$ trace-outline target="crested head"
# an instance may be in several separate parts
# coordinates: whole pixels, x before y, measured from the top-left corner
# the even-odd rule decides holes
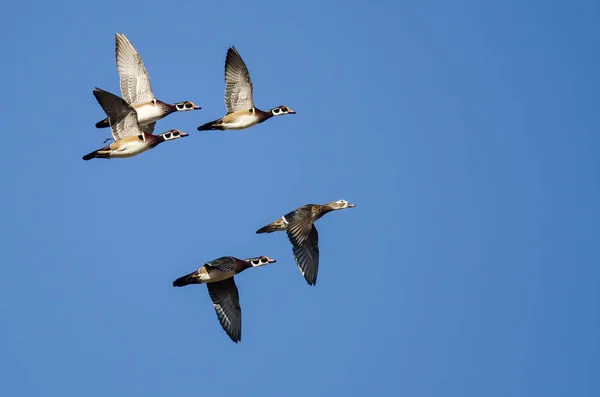
[[[178,139],[184,137],[188,136],[189,134],[180,131],[180,130],[176,129],[173,129],[159,134],[165,141]]]
[[[261,256],[259,257],[249,258],[245,260],[253,267],[257,267],[266,265],[270,263],[274,263],[277,261],[266,256]]]
[[[335,201],[327,204],[327,206],[331,208],[333,210],[339,210],[347,208],[351,208],[355,207],[355,205],[350,203],[347,201],[342,199],[342,200]]]
[[[174,104],[173,106],[174,106],[176,111],[185,111],[196,110],[201,109],[201,107],[194,104],[193,102],[189,101],[182,101],[184,102],[179,102]]]
[[[284,105],[271,109],[271,113],[275,116],[279,116],[289,114],[296,114],[296,112],[288,107]]]

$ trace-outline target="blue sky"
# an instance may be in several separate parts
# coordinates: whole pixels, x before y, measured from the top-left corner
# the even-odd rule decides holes
[[[0,282],[0,394],[8,396],[241,396],[600,396],[600,278],[598,244],[600,189],[598,120],[600,8],[599,2],[439,1],[403,2],[222,2],[221,6],[147,2],[54,2],[10,3],[1,27],[4,57],[1,64],[4,143],[2,184],[3,272]],[[81,156],[101,146],[107,132],[93,127],[104,115],[91,92],[97,86],[119,94],[114,54],[114,32],[124,32],[142,54],[158,98],[168,102],[191,100],[203,107],[200,111],[172,115],[157,124],[157,133],[176,127],[192,135],[131,159],[81,161]],[[234,345],[220,328],[205,286],[172,288],[171,281],[222,255],[274,257],[278,262],[237,276],[243,314],[242,343]],[[264,109],[285,104],[298,112],[244,131],[198,133],[196,126],[224,115],[223,61],[230,45],[236,46],[250,69],[257,106]],[[323,203],[344,198],[358,207],[328,215],[319,222],[321,262],[317,287],[309,287],[296,268],[285,234],[255,235],[256,229],[304,203]]]

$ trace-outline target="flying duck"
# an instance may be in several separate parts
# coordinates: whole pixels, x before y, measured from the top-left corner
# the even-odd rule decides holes
[[[188,134],[175,129],[157,135],[153,135],[154,123],[143,130],[138,123],[138,113],[126,102],[121,98],[109,92],[96,88],[93,93],[99,103],[111,121],[111,130],[114,141],[113,143],[83,156],[83,160],[89,160],[95,158],[123,158],[132,157],[148,150],[163,142],[188,136]]]
[[[293,247],[293,252],[294,258],[302,274],[309,285],[316,285],[319,262],[318,231],[313,224],[324,215],[332,211],[355,207],[355,205],[343,200],[332,202],[324,205],[312,204],[308,204],[300,207],[292,211],[273,222],[263,227],[256,231],[257,234],[281,231],[286,231],[288,237]]]
[[[246,65],[235,47],[228,48],[225,65],[225,80],[226,84],[225,95],[225,102],[227,110],[227,115],[222,118],[204,124],[196,129],[200,131],[209,130],[239,130],[248,128],[263,122],[271,117],[297,113],[286,106],[278,106],[266,112],[255,107],[253,100],[253,87],[249,72]]]
[[[121,93],[125,101],[135,109],[138,114],[138,122],[143,131],[151,134],[156,122],[170,114],[179,111],[187,111],[201,109],[201,107],[196,105],[190,101],[186,101],[170,104],[161,101],[155,98],[151,85],[149,75],[145,67],[141,57],[132,44],[124,34],[118,33],[115,35],[116,45],[116,59],[117,67],[120,78]],[[105,128],[109,127],[108,117],[104,119],[95,124],[97,128]]]
[[[263,266],[277,261],[265,256],[246,259],[240,259],[230,256],[225,256],[206,263],[199,269],[174,281],[172,286],[181,287],[193,284],[202,284],[206,283],[208,291],[221,326],[234,343],[238,343],[241,339],[241,309],[239,301],[239,294],[234,280],[234,276],[249,268]]]

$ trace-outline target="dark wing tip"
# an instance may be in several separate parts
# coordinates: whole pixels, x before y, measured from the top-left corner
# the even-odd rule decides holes
[[[233,46],[228,49],[226,59],[225,66],[230,65],[236,68],[238,68],[243,67],[247,69],[246,65],[238,51],[234,46]]]
[[[237,344],[237,343],[241,342],[241,333],[237,333],[237,334],[233,332],[231,333],[226,330],[227,333],[230,338],[233,342]]]
[[[315,286],[316,284],[317,275],[316,274],[313,276],[312,277],[306,274],[305,275],[304,277],[305,279],[309,285],[310,286]]]

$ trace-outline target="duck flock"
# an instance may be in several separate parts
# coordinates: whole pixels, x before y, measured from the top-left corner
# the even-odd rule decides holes
[[[189,136],[190,135],[175,128],[154,136],[156,122],[175,112],[183,112],[202,109],[191,101],[168,104],[157,99],[152,90],[149,75],[139,54],[125,35],[118,32],[115,36],[116,44],[116,60],[122,98],[97,87],[92,93],[108,117],[96,123],[96,128],[110,128],[112,135],[112,143],[83,156],[83,160],[133,157],[155,147],[161,143]],[[220,324],[234,343],[241,341],[241,310],[238,291],[233,277],[249,268],[263,266],[277,261],[267,256],[240,259],[229,255],[205,262],[202,267],[173,281],[173,286],[180,287],[192,284],[206,284]],[[264,111],[255,107],[253,99],[253,85],[246,65],[234,46],[227,50],[225,65],[225,103],[228,113],[221,118],[205,123],[198,127],[198,131],[219,130],[240,130],[252,127],[273,117],[297,113],[285,105],[280,106]],[[300,271],[308,284],[312,286],[316,284],[319,262],[318,232],[313,224],[326,213],[356,206],[345,200],[338,200],[324,205],[306,204],[284,215],[273,222],[257,230],[257,234],[281,231],[286,233],[292,247],[293,256]]]

